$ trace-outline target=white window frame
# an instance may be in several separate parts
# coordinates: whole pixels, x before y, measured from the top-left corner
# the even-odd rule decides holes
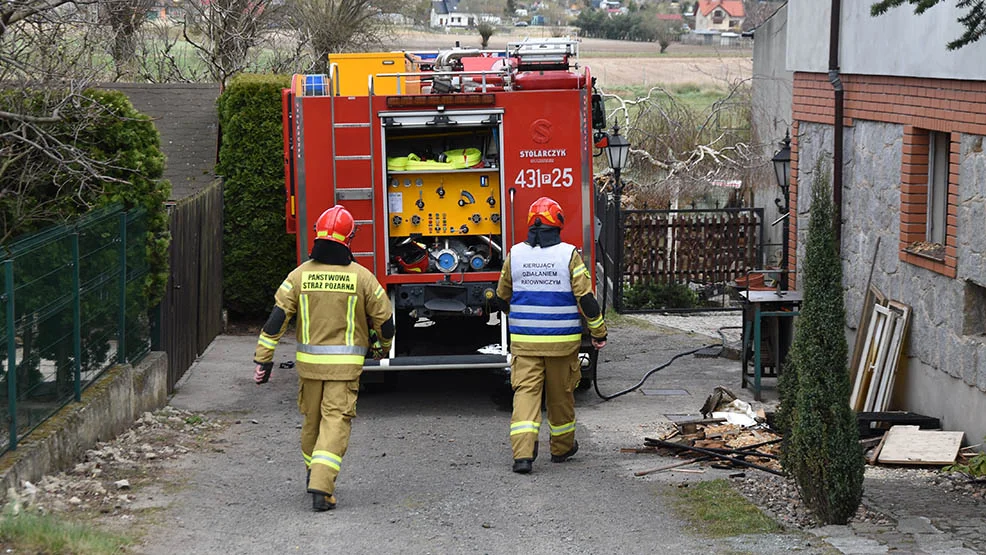
[[[950,158],[950,134],[942,132],[929,132],[928,176],[927,201],[926,241],[944,245],[946,239],[948,189]]]

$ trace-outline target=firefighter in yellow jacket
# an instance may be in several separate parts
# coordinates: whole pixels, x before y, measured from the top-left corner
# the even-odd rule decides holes
[[[301,440],[302,453],[308,472],[307,491],[312,494],[314,511],[323,511],[335,508],[335,482],[347,450],[364,360],[368,350],[378,359],[388,350],[394,334],[390,301],[376,278],[370,271],[353,260],[349,245],[355,233],[355,220],[346,209],[338,205],[323,212],[316,222],[316,235],[310,259],[291,272],[275,293],[275,306],[261,332],[254,356],[256,383],[265,383],[270,375],[274,350],[293,316],[297,316],[296,370],[300,380],[298,404],[303,417]],[[371,347],[370,326],[380,339]]]
[[[511,345],[511,383],[514,393],[510,433],[514,472],[525,474],[530,473],[538,451],[538,437],[541,425],[541,402],[544,389],[550,432],[551,462],[563,462],[575,455],[579,447],[575,434],[574,390],[582,375],[578,356],[582,334],[582,315],[585,319],[595,348],[605,347],[607,332],[599,304],[592,292],[590,274],[576,248],[561,241],[560,233],[565,221],[561,206],[551,198],[541,197],[530,206],[527,223],[529,231],[527,240],[512,247],[504,263],[496,293],[504,304],[509,303],[509,329]]]

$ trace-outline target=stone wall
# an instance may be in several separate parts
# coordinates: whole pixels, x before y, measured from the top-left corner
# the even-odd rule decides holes
[[[167,403],[167,378],[168,372],[167,355],[162,352],[151,352],[135,367],[128,365],[118,365],[110,369],[84,391],[80,402],[68,404],[34,430],[20,442],[16,450],[4,453],[0,460],[0,499],[4,498],[10,487],[22,488],[24,481],[37,482],[43,475],[67,469],[77,462],[86,451],[100,441],[108,441],[127,429],[145,412],[157,410]]]
[[[986,432],[986,338],[976,326],[975,314],[986,310],[976,288],[986,285],[986,160],[982,135],[962,134],[957,154],[958,161],[957,270],[956,279],[906,262],[899,257],[901,177],[904,125],[857,120],[845,130],[845,157],[842,254],[848,330],[857,332],[866,285],[878,237],[880,242],[873,273],[873,284],[888,296],[913,308],[910,331],[891,409],[907,410],[941,418],[945,428],[966,431],[969,443],[979,443]],[[798,142],[798,258],[803,257],[810,206],[810,191],[816,161],[821,158],[830,173],[834,129],[828,125],[800,122]]]

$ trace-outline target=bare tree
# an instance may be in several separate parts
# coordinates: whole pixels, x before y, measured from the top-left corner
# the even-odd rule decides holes
[[[183,5],[185,15],[183,37],[197,52],[212,79],[223,87],[229,78],[247,67],[250,53],[262,43],[269,25],[273,24],[278,14],[275,0],[186,0]]]
[[[115,169],[112,160],[100,160],[92,157],[83,138],[94,121],[106,114],[106,109],[85,95],[84,91],[106,76],[112,69],[94,63],[94,52],[101,52],[107,36],[98,24],[97,5],[57,0],[20,0],[0,3],[0,159],[0,242],[39,222],[51,221],[66,203],[86,203],[109,182],[120,180],[111,176]]]
[[[132,72],[132,67],[137,48],[138,32],[146,20],[148,11],[153,7],[155,0],[102,0],[99,6],[101,18],[112,29],[112,41],[110,51],[116,67],[116,79],[126,76]]]
[[[310,70],[325,73],[328,69],[328,55],[333,52],[364,50],[381,43],[392,33],[392,26],[378,14],[392,12],[403,4],[398,0],[385,0],[372,2],[368,0],[294,0],[289,4],[291,25],[299,31],[303,42],[308,44],[311,57]]]
[[[135,57],[136,73],[140,79],[153,83],[178,82],[198,82],[210,80],[210,73],[196,51],[185,48],[181,27],[169,25],[166,20],[143,26],[137,42],[137,52]]]
[[[697,108],[678,100],[675,94],[661,87],[652,87],[645,96],[629,100],[608,93],[602,96],[617,103],[609,119],[616,122],[633,146],[631,150],[633,165],[626,175],[642,185],[630,194],[629,203],[635,198],[652,206],[661,205],[676,207],[680,204],[711,190],[717,180],[748,178],[764,164],[759,150],[751,147],[749,120],[751,99],[748,83],[741,80],[732,84],[721,98],[706,108]]]
[[[655,38],[659,45],[661,54],[663,54],[670,45],[672,41],[677,40],[680,35],[680,31],[675,22],[663,20],[658,20],[654,25]]]
[[[495,27],[489,22],[484,20],[479,23],[476,28],[481,38],[481,48],[485,49],[488,48],[490,38],[495,32]]]

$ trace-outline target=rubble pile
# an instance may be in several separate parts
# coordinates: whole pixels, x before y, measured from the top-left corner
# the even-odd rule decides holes
[[[69,471],[45,476],[36,484],[24,482],[21,489],[8,492],[8,502],[16,508],[31,508],[43,513],[78,512],[96,512],[104,514],[124,514],[139,495],[139,486],[155,480],[155,469],[161,468],[165,462],[201,447],[226,426],[223,421],[209,419],[203,415],[167,406],[155,413],[145,412],[131,428],[110,442],[101,442],[86,452],[82,461]]]

